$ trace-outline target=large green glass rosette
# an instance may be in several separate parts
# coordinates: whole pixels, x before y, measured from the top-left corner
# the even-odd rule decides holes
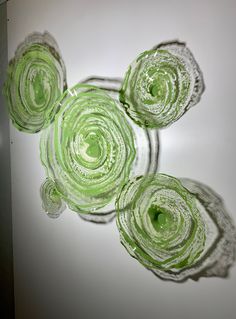
[[[188,185],[189,191],[177,178],[162,174],[157,174],[150,176],[138,177],[130,181],[123,189],[117,200],[116,206],[117,210],[117,226],[120,233],[121,242],[130,254],[142,264],[161,278],[176,281],[182,281],[188,278],[198,279],[202,275],[208,276],[215,275],[222,276],[226,274],[228,267],[232,264],[235,246],[235,231],[223,207],[222,203],[214,193],[200,185],[188,180],[183,180],[184,185]],[[227,246],[229,239],[231,243]]]
[[[126,73],[120,93],[120,100],[126,109],[128,115],[139,125],[143,127],[156,128],[162,128],[167,126],[179,119],[187,110],[198,102],[204,90],[204,84],[202,74],[197,63],[189,49],[186,47],[185,43],[174,42],[164,43],[157,46],[153,49],[142,53],[136,59],[129,67]]]
[[[92,85],[97,87],[101,89],[105,92],[112,98],[123,113],[125,117],[132,129],[135,146],[135,152],[136,154],[132,171],[132,176],[141,175],[145,175],[157,172],[158,167],[159,149],[159,136],[157,130],[149,130],[145,128],[140,127],[126,115],[123,108],[120,104],[119,99],[119,93],[122,82],[122,79],[118,78],[103,77],[97,76],[92,76],[87,78],[80,82],[81,83]],[[89,214],[80,214],[80,217],[88,221],[99,223],[105,223],[111,221],[115,216],[115,205],[113,204],[108,207],[97,213]]]
[[[81,82],[82,83],[93,85],[101,89],[107,93],[116,102],[117,106],[121,109],[124,114],[127,121],[132,128],[133,133],[133,137],[135,141],[135,147],[136,153],[135,164],[135,168],[134,175],[145,175],[157,172],[158,167],[159,151],[160,144],[158,130],[150,130],[146,128],[142,128],[136,124],[133,120],[128,117],[119,101],[119,94],[122,83],[122,79],[118,78],[114,78],[93,76],[86,79]]]
[[[64,93],[58,103],[60,110],[56,115],[54,121],[50,127],[45,130],[42,134],[40,146],[42,163],[46,168],[47,174],[56,184],[61,197],[72,210],[83,214],[96,213],[102,208],[110,204],[121,190],[121,188],[128,180],[132,171],[136,154],[133,133],[132,129],[116,102],[105,91],[101,90],[94,86],[83,84],[78,84]]]
[[[4,93],[6,97],[10,117],[14,126],[19,130],[28,133],[37,133],[43,128],[47,127],[53,119],[57,110],[54,105],[57,100],[66,87],[66,73],[64,63],[60,55],[58,47],[55,41],[49,33],[39,34],[41,33],[33,33],[25,39],[25,41],[18,47],[14,57],[9,63],[6,82],[4,88]]]

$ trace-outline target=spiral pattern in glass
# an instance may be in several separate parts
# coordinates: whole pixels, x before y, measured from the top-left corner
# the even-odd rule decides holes
[[[199,101],[204,89],[204,84],[202,74],[192,54],[184,43],[174,42],[160,44],[152,50],[143,52],[137,58],[129,67],[126,73],[120,93],[120,100],[123,104],[129,116],[139,125],[143,127],[156,128],[162,128],[167,126],[179,119],[188,109]]]
[[[58,103],[60,108],[52,125],[43,132],[40,145],[42,163],[46,167],[48,176],[57,181],[59,187],[59,191],[63,199],[73,211],[83,213],[91,213],[108,204],[119,192],[121,188],[129,179],[136,153],[134,145],[134,141],[132,129],[125,118],[115,101],[107,94],[103,91],[93,86],[84,84],[79,84],[65,92]]]
[[[60,215],[64,210],[66,208],[64,202],[63,202],[59,193],[57,189],[56,184],[52,179],[48,178],[43,182],[43,183],[40,188],[40,194],[42,201],[42,205],[43,209],[47,214],[48,216],[52,218],[56,218],[60,216]]]
[[[159,271],[158,275],[165,277],[167,272],[167,278],[173,274],[178,274],[184,269],[191,267],[197,263],[204,249],[206,240],[206,231],[204,221],[200,213],[195,196],[190,193],[176,178],[162,174],[157,174],[133,179],[124,187],[116,202],[117,214],[117,226],[120,233],[121,242],[132,256],[149,269]]]
[[[66,75],[64,63],[59,53],[53,38],[47,33],[43,34],[35,33],[25,39],[24,43],[19,46],[14,57],[10,62],[8,68],[6,81],[4,87],[4,94],[6,97],[9,113],[13,124],[18,130],[30,133],[37,133],[43,128],[47,127],[53,119],[57,110],[54,104],[66,87]]]

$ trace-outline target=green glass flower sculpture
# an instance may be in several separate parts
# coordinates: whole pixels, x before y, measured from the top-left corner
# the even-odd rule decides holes
[[[60,108],[52,125],[43,132],[40,145],[41,153],[41,160],[47,171],[47,175],[55,181],[61,197],[72,210],[81,213],[92,213],[110,203],[118,194],[121,188],[128,180],[130,176],[136,154],[132,129],[116,102],[104,91],[90,85],[82,84],[78,84],[65,92],[57,103]]]
[[[159,148],[159,135],[157,130],[149,130],[145,128],[140,127],[126,115],[123,108],[120,104],[119,99],[119,91],[121,86],[122,80],[118,78],[102,77],[96,76],[92,76],[87,78],[80,82],[80,83],[92,85],[97,87],[105,92],[112,98],[123,113],[128,122],[132,129],[133,136],[135,147],[135,157],[130,178],[137,175],[144,175],[156,173],[158,168]],[[85,220],[90,221],[97,223],[105,223],[109,222],[113,220],[116,214],[115,209],[115,200],[113,200],[111,205],[105,207],[97,212],[93,212],[92,214],[79,214],[79,216]]]
[[[125,185],[117,200],[116,206],[117,210],[117,226],[120,233],[121,242],[130,254],[142,264],[161,278],[176,281],[183,281],[190,277],[197,280],[202,275],[209,276],[214,275],[223,276],[233,261],[236,240],[235,231],[219,197],[209,189],[198,183],[185,180],[181,181],[173,177],[162,174],[135,178]],[[187,185],[188,189],[182,184]]]
[[[48,178],[47,178],[41,186],[40,191],[40,193],[43,205],[43,209],[47,214],[48,216],[52,218],[56,218],[63,212],[66,207],[62,200],[60,195],[55,184],[52,179]]]
[[[128,115],[139,125],[143,127],[154,128],[162,128],[171,124],[180,118],[187,110],[198,102],[204,90],[204,86],[203,77],[198,65],[189,49],[186,47],[185,43],[174,42],[163,43],[151,50],[143,52],[136,59],[129,67],[125,76],[122,87],[120,91],[120,100],[126,109]]]
[[[59,97],[66,87],[66,73],[64,63],[59,53],[59,50],[55,41],[48,33],[41,34],[39,33],[34,33],[28,36],[22,44],[18,47],[14,58],[10,61],[7,74],[7,77],[4,88],[4,94],[6,97],[9,113],[13,124],[18,130],[30,133],[37,133],[43,128],[47,127],[53,119],[57,110],[54,106],[55,102]]]

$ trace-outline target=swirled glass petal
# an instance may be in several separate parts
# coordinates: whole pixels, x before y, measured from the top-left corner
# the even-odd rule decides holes
[[[37,133],[43,128],[47,127],[52,121],[57,111],[55,107],[55,102],[60,96],[66,87],[66,73],[64,63],[60,55],[59,50],[55,41],[49,33],[39,34],[41,33],[33,33],[25,39],[25,40],[18,48],[13,59],[9,63],[7,74],[7,78],[4,87],[4,94],[6,97],[9,113],[13,124],[18,130],[29,133]]]
[[[135,60],[128,68],[120,92],[120,100],[123,104],[129,116],[140,126],[152,128],[162,128],[171,124],[180,118],[187,110],[198,102],[204,90],[204,83],[202,74],[199,67],[190,50],[186,47],[185,43],[175,42],[161,43],[153,49],[142,53]]]
[[[157,130],[149,130],[145,128],[141,128],[137,125],[123,112],[126,118],[133,130],[133,134],[135,145],[136,156],[132,172],[132,176],[140,175],[144,174],[145,175],[157,172],[158,167],[159,149],[159,135]],[[124,111],[119,101],[119,91],[122,83],[122,79],[118,78],[103,77],[97,76],[90,76],[79,83],[89,84],[97,87],[101,89],[107,93],[111,97],[115,100],[121,111]],[[115,211],[113,203],[109,208],[92,214],[79,214],[81,218],[91,222],[100,223],[106,223],[112,221],[115,216]]]
[[[221,276],[226,273],[228,268],[232,263],[235,250],[236,237],[234,228],[218,197],[210,190],[200,185],[184,179],[183,184],[177,178],[162,174],[150,175],[152,176],[137,177],[124,186],[121,193],[118,197],[116,205],[117,211],[117,226],[120,233],[121,242],[132,256],[162,279],[177,281],[182,281],[188,278],[197,279],[201,276]],[[231,243],[227,247],[227,243],[230,239]],[[219,261],[221,256],[225,257]]]
[[[42,201],[42,206],[47,215],[52,218],[56,218],[60,216],[60,214],[64,211],[66,207],[63,201],[62,200],[60,195],[57,189],[56,184],[52,179],[48,178],[42,184],[40,189],[40,193]]]
[[[114,100],[104,91],[90,85],[83,84],[79,84],[66,91],[58,102],[60,109],[56,115],[55,120],[50,127],[43,132],[40,145],[42,163],[46,168],[48,176],[57,182],[59,192],[62,198],[72,210],[82,213],[94,213],[99,209],[109,204],[119,192],[121,188],[128,180],[132,171],[136,154],[132,129],[121,111]]]

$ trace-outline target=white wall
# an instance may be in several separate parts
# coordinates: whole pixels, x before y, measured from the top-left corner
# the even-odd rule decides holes
[[[236,159],[235,144],[236,140],[235,127],[236,109],[235,105],[236,41],[235,37],[236,23],[236,1],[191,0],[165,1],[92,0],[88,1],[76,0],[10,0],[8,4],[9,32],[9,59],[13,56],[18,43],[22,41],[26,35],[34,31],[49,31],[57,40],[66,64],[69,87],[90,74],[113,76],[122,76],[130,62],[141,52],[162,41],[177,39],[187,42],[203,70],[206,86],[202,101],[171,127],[161,132],[161,144],[160,171],[174,175],[193,178],[207,184],[217,191],[225,200],[227,208],[236,221],[235,201]],[[11,126],[11,150],[14,242],[16,318],[32,318],[36,319],[59,318],[113,318],[157,318],[162,319],[183,318],[234,319],[236,311],[236,267],[232,268],[229,280],[217,279],[201,279],[199,283],[189,281],[183,285],[160,281],[129,256],[119,242],[119,238],[115,223],[103,226],[96,225],[85,222],[68,210],[57,220],[50,220],[42,212],[39,194],[39,187],[45,176],[40,162],[38,144],[40,135],[28,135],[17,131]]]

